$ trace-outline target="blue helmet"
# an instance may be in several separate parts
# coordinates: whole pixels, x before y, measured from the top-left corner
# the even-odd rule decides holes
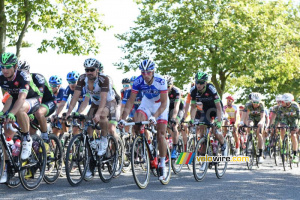
[[[49,82],[50,84],[61,85],[62,83],[62,78],[56,75],[50,77]]]
[[[138,76],[132,76],[130,80],[130,82],[134,82],[137,77]]]
[[[73,72],[69,72],[67,75],[67,81],[69,81],[74,82],[78,80],[80,75],[77,71],[71,71]]]
[[[139,69],[143,71],[152,70],[156,69],[155,68],[155,64],[152,60],[148,59],[147,59],[143,61],[142,61],[139,66]]]

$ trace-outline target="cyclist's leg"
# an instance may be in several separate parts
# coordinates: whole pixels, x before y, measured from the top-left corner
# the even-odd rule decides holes
[[[262,159],[260,157],[262,156],[263,144],[264,138],[263,140],[263,135],[264,125],[262,124],[258,124],[259,121],[257,120],[253,123],[255,124],[253,125],[258,127],[256,131],[256,134],[258,142],[257,147],[259,151],[259,156],[258,154],[259,159],[258,157],[260,164],[262,161]]]
[[[117,141],[119,138],[119,136],[116,131],[117,119],[117,109],[116,111],[117,107],[117,103],[114,99],[113,101],[107,103],[106,107],[109,109],[109,118],[108,131]]]

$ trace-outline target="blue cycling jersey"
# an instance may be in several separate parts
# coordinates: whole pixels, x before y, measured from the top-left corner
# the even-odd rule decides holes
[[[60,88],[57,95],[54,95],[53,93],[54,98],[55,96],[55,100],[58,104],[59,103],[63,100],[63,96],[65,89],[64,88]]]
[[[143,97],[143,93],[140,91],[139,91],[134,102],[134,107],[137,108],[140,104]],[[124,91],[124,96],[122,100],[122,104],[126,104],[127,100],[130,98],[131,92],[133,90],[129,89],[126,89],[128,90]]]
[[[71,90],[69,86],[68,86],[64,92],[63,97],[63,99],[62,100],[67,102],[70,95],[72,96],[70,97],[72,97],[74,93],[75,92]],[[84,100],[86,93],[86,91],[85,86],[82,90],[78,100],[78,106],[77,111],[78,111],[81,104]],[[67,108],[68,110],[69,105],[68,103]]]

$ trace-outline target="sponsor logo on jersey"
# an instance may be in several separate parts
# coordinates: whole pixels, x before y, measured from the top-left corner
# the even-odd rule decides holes
[[[43,93],[44,92],[44,88],[42,86],[41,88],[40,86],[39,91]]]
[[[209,93],[205,93],[205,96],[208,97],[209,95]]]
[[[25,87],[28,91],[29,89],[30,88],[28,84],[26,84]]]
[[[44,84],[45,82],[45,81],[44,77],[38,74],[36,74],[35,78],[37,79],[40,84]]]
[[[21,71],[20,74],[23,78],[25,81],[30,81],[31,79],[31,77],[27,72]]]
[[[19,82],[17,81],[13,83],[15,84],[14,85],[17,87],[19,86]]]

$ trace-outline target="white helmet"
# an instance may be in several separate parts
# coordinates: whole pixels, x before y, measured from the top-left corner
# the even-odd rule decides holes
[[[292,103],[290,102],[294,101],[294,96],[293,95],[289,93],[286,93],[282,95],[282,101],[284,101],[286,103]]]
[[[93,58],[89,58],[84,61],[84,65],[85,69],[86,67],[90,68],[91,67],[95,68],[99,68],[100,64],[100,62],[96,59]]]
[[[281,101],[282,101],[282,96],[284,95],[277,95],[275,99],[276,99],[276,102]]]
[[[251,93],[251,100],[254,101],[260,102],[261,100],[261,94],[259,93],[253,92],[255,93]]]

